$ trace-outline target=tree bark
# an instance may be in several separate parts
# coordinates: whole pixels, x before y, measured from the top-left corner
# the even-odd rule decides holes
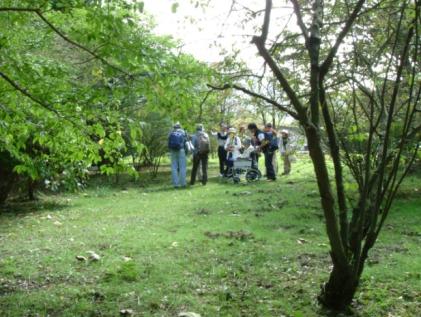
[[[332,272],[330,274],[328,282],[322,287],[321,293],[318,297],[319,302],[325,306],[338,311],[342,311],[343,310],[350,305],[354,296],[358,286],[359,276],[357,277],[349,272],[344,272],[341,268],[334,264]]]
[[[5,202],[17,179],[17,175],[13,171],[14,165],[13,160],[10,156],[8,152],[0,152],[0,205]]]

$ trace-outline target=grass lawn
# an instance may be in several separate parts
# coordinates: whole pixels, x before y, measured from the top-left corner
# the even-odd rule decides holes
[[[199,184],[184,190],[173,190],[170,184],[168,171],[161,172],[157,181],[127,182],[119,187],[98,179],[84,192],[76,194],[44,195],[37,203],[13,203],[0,213],[0,316],[119,316],[122,309],[132,309],[134,316],[176,316],[181,312],[195,312],[203,316],[318,316],[327,314],[317,305],[316,297],[323,282],[327,279],[330,268],[329,250],[316,185],[310,164],[303,159],[294,165],[292,174],[272,183],[263,181],[251,185],[220,182],[216,176],[216,164],[212,166],[210,183],[204,187]],[[405,183],[377,244],[371,253],[354,306],[355,316],[421,316],[421,180],[412,175]],[[78,261],[75,256],[89,257],[88,251],[94,251],[102,258],[98,261]]]

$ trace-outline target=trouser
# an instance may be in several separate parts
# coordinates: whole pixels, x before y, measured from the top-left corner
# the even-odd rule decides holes
[[[176,151],[175,150],[171,150],[170,154],[171,158],[171,163],[172,181],[174,186],[177,187],[181,186],[185,187],[186,185],[186,156],[185,151],[186,150],[183,149]]]
[[[204,186],[207,182],[208,159],[208,154],[200,154],[198,153],[193,155],[193,165],[191,175],[191,182],[190,180],[191,185],[194,185],[196,179],[196,175],[198,170],[199,165],[201,165],[202,175],[201,181]]]
[[[275,151],[273,156],[272,163],[274,170],[275,175],[278,175],[278,163],[277,158],[276,151]]]
[[[252,152],[250,156],[252,160],[252,168],[257,169],[258,169],[258,157],[259,157],[257,153],[256,152]]]
[[[231,152],[230,151],[227,155],[226,162],[225,160],[226,167],[223,174],[226,177],[230,176],[232,173],[234,164],[233,153]]]
[[[266,175],[268,179],[276,180],[276,177],[273,165],[273,158],[274,152],[269,151],[265,151],[264,154],[265,159]]]
[[[218,149],[219,166],[220,174],[223,174],[225,170],[226,160],[227,153],[223,146],[219,146]]]
[[[202,165],[200,161],[199,162],[197,170],[197,179],[198,181],[202,181]]]
[[[290,173],[291,169],[291,164],[290,160],[289,155],[285,155],[287,154],[283,155],[284,174],[286,174],[286,175]]]

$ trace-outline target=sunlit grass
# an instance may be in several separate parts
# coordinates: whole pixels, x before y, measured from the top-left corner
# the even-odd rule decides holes
[[[168,168],[163,168],[158,180],[152,181],[146,176],[134,182],[124,182],[117,185],[103,179],[96,179],[84,193],[42,197],[37,204],[13,205],[13,210],[0,215],[0,316],[118,316],[121,309],[133,309],[136,316],[175,316],[182,311],[191,311],[206,316],[316,316],[323,314],[315,300],[321,285],[328,277],[330,262],[327,241],[311,165],[304,159],[295,164],[293,174],[273,183],[261,182],[250,185],[221,182],[216,176],[216,164],[212,164],[211,179],[207,186],[196,185],[185,190],[173,190],[169,180]],[[394,208],[377,245],[371,253],[355,304],[356,310],[362,316],[420,316],[421,273],[421,214],[419,208],[421,200],[414,190],[421,182],[413,176],[408,182]],[[77,261],[76,256],[88,257],[87,251],[94,251],[102,257],[99,261]]]

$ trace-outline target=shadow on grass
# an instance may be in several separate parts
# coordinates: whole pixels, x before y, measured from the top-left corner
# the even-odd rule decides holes
[[[20,201],[14,200],[6,202],[6,204],[0,206],[0,214],[14,215],[19,216],[23,216],[28,213],[39,211],[54,211],[63,210],[69,207],[68,203],[64,201],[48,199],[41,198],[36,200],[30,200]]]
[[[146,193],[171,191],[175,190],[171,182],[171,171],[170,166],[166,165],[160,167],[159,171],[155,176],[149,169],[141,170],[136,177],[126,174],[120,174],[118,177],[114,176],[109,176],[98,174],[92,175],[87,185],[87,189],[93,189],[101,187],[106,187],[114,191],[114,190],[118,191],[132,189],[140,189]],[[208,178],[208,183],[229,183],[229,180],[224,181],[218,176]],[[187,175],[186,177],[187,187],[189,187],[191,172],[191,166],[188,166]],[[217,169],[217,164],[210,164],[208,170],[212,172]],[[200,181],[196,180],[196,185],[200,185]]]

